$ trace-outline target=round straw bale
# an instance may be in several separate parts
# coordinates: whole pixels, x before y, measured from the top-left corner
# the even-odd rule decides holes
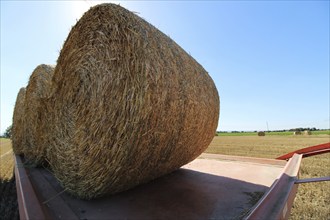
[[[301,131],[294,131],[294,133],[292,134],[297,135],[301,135],[302,134]]]
[[[26,90],[24,87],[20,89],[18,94],[17,97],[14,109],[13,117],[12,138],[12,145],[14,153],[19,155],[24,153],[23,152],[25,140],[24,128],[25,118],[24,110],[25,102]]]
[[[260,130],[257,134],[259,135],[257,136],[265,136],[265,132],[261,131]]]
[[[313,133],[309,130],[305,130],[304,133],[304,135],[311,135]]]
[[[44,161],[45,153],[45,145],[43,142],[45,137],[48,133],[44,128],[45,124],[49,123],[48,114],[47,110],[43,103],[43,99],[49,98],[51,89],[50,85],[54,70],[54,66],[42,64],[37,66],[31,75],[26,90],[25,115],[26,120],[25,127],[26,142],[24,148],[24,154],[26,159],[33,163],[38,164],[42,163]]]
[[[68,191],[82,198],[91,198],[122,191],[169,173],[194,159],[206,149],[213,138],[217,127],[220,107],[218,93],[213,81],[203,67],[172,40],[157,29],[133,13],[117,5],[111,4],[103,4],[90,8],[72,29],[62,48],[53,77],[54,95],[49,102],[53,103],[52,118],[54,119],[52,131],[52,151],[49,151],[49,161],[55,175]]]

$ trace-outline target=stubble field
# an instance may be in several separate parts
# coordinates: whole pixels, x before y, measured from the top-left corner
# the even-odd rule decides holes
[[[305,147],[330,142],[330,136],[326,134],[321,135],[299,136],[286,135],[284,136],[280,135],[259,137],[255,135],[245,136],[216,136],[206,151],[208,153],[245,156],[264,158],[275,158],[289,152]],[[301,184],[298,189],[298,192],[295,199],[290,219],[330,219],[330,182],[322,182],[318,183]],[[0,213],[1,219],[19,219],[17,203],[15,183],[13,172],[14,164],[12,153],[10,140],[6,139],[1,139],[1,145],[0,152],[1,156],[0,171]],[[300,178],[307,178],[325,176],[330,176],[330,153],[303,159],[300,171]]]
[[[263,136],[265,137],[251,136],[221,136],[215,137],[206,151],[207,153],[211,153],[242,156],[246,156],[264,158],[275,158],[292,151],[302,148],[325,143],[330,142],[330,136],[326,134],[318,135],[312,135],[306,136],[302,135],[296,136],[290,135],[280,136],[282,135],[270,136]],[[299,185],[297,194],[293,206],[290,219],[298,220],[303,219],[327,220],[330,219],[330,181],[324,182],[301,184]],[[300,171],[300,178],[309,178],[325,176],[330,176],[330,153],[325,154],[302,159]]]
[[[1,139],[0,142],[1,145],[0,150],[0,207],[0,219],[4,219],[13,220],[19,219],[18,207],[17,202],[15,181],[13,173],[14,165],[13,155],[11,145],[11,141],[8,139]]]

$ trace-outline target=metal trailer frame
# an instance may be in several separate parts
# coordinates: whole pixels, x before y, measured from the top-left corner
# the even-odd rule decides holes
[[[152,182],[122,193],[99,200],[85,201],[73,198],[60,188],[54,177],[44,169],[28,168],[24,166],[24,160],[21,156],[15,155],[15,173],[20,219],[81,219],[85,215],[84,210],[90,210],[89,218],[96,219],[127,218],[150,219],[154,218],[163,219],[185,219],[225,218],[230,209],[219,211],[223,205],[240,206],[236,200],[229,204],[234,198],[228,198],[231,187],[239,189],[244,188],[253,175],[263,183],[273,181],[260,199],[240,218],[247,219],[288,219],[297,190],[299,184],[322,181],[329,181],[330,177],[324,177],[308,179],[298,179],[301,158],[330,152],[330,142],[298,150],[274,159],[269,159],[208,154],[203,154],[199,158],[175,172]],[[175,197],[166,196],[173,190],[187,190],[193,194],[194,190],[202,190],[206,196],[212,197],[208,205],[191,196],[190,201],[179,196]],[[218,194],[207,187],[215,184],[222,185],[221,179],[228,183],[223,192],[228,197],[218,199]],[[280,174],[269,181],[266,174],[274,171],[273,175]],[[242,176],[243,181],[235,185],[237,176]],[[135,205],[143,207],[148,210],[131,209]],[[189,180],[201,182],[195,183],[195,188],[190,184]],[[212,213],[206,210],[205,206],[212,206]],[[173,205],[176,201],[172,200],[178,200],[179,207]],[[226,172],[222,173],[218,166],[222,167]],[[150,194],[156,194],[146,198],[145,193]],[[100,211],[100,206],[109,208]],[[159,196],[164,200],[158,201]],[[159,203],[165,207],[158,207]],[[221,175],[230,175],[225,178]],[[76,214],[81,210],[80,216]],[[209,185],[203,185],[209,181]],[[241,197],[241,191],[237,196]],[[202,184],[204,188],[198,187]],[[148,205],[142,206],[145,202]]]

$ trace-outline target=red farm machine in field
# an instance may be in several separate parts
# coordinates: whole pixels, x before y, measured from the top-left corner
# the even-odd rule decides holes
[[[24,158],[15,155],[15,171],[19,209],[21,219],[288,219],[299,184],[318,181],[329,181],[330,177],[325,177],[310,179],[299,179],[298,174],[302,158],[319,154],[330,152],[330,143],[326,143],[293,152],[274,159],[267,159],[209,154],[203,154],[195,160],[172,173],[145,184],[115,195],[92,200],[83,200],[77,199],[68,194],[50,172],[43,168],[25,168],[24,163]]]

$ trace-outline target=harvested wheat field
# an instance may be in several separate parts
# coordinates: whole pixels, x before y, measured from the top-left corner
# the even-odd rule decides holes
[[[17,205],[16,187],[15,178],[13,174],[14,164],[12,145],[10,140],[1,138],[0,141],[0,199],[0,213],[1,219],[6,220],[14,220],[19,219],[18,204]]]
[[[49,115],[52,120],[50,149],[47,156],[51,168],[66,190],[78,197],[87,199],[123,191],[171,172],[199,156],[207,147],[213,138],[218,121],[219,111],[219,97],[214,82],[202,66],[171,39],[140,17],[120,6],[112,4],[102,4],[93,7],[85,13],[73,28],[64,44],[57,62],[52,81],[52,96],[49,100],[52,110]]]
[[[266,136],[261,138],[257,136],[227,136],[215,137],[206,151],[206,152],[211,153],[231,155],[247,156],[263,158],[275,158],[289,152],[302,148],[319,144],[330,142],[330,135],[291,136]],[[299,185],[297,194],[293,206],[290,219],[330,219],[330,182],[322,182],[318,183],[312,183]],[[330,176],[330,153],[319,155],[303,159],[300,171],[300,178],[310,178],[315,177]]]

